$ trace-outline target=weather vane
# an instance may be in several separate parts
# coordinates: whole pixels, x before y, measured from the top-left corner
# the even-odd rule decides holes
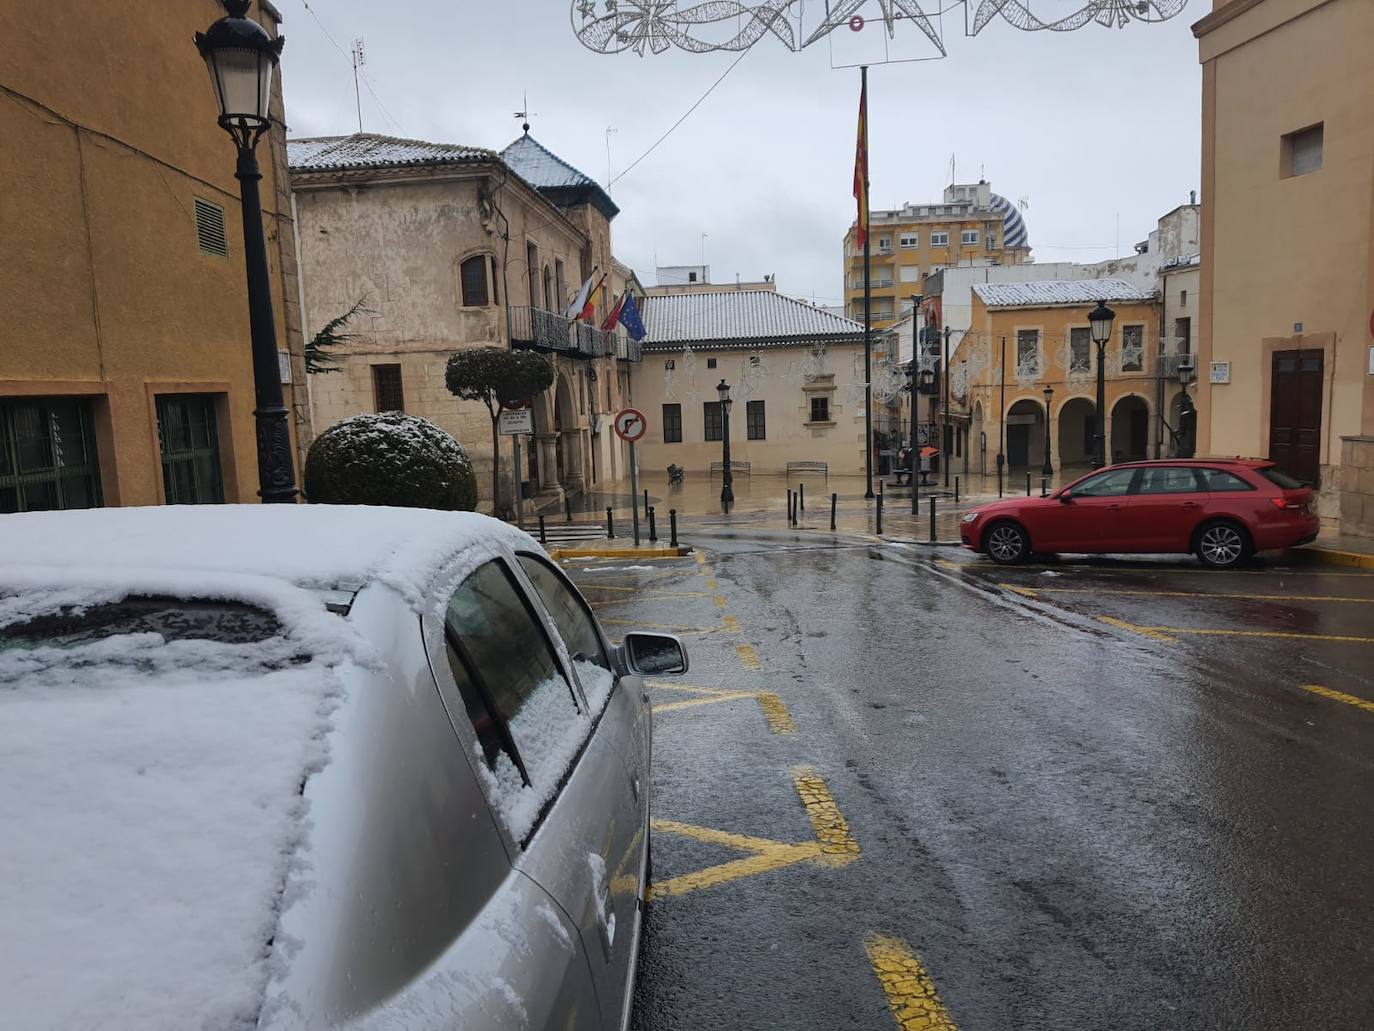
[[[751,4],[734,0],[712,0],[684,6],[684,0],[574,0],[571,10],[572,27],[583,45],[598,53],[661,53],[673,47],[696,53],[747,50],[769,35],[791,50],[800,51],[844,27],[859,33],[870,21],[880,23],[890,39],[900,22],[909,22],[928,39],[942,57],[946,53],[943,39],[919,0],[812,0],[810,13],[805,0],[767,0]],[[1132,22],[1160,22],[1180,14],[1189,0],[1056,0],[1062,4],[1080,3],[1080,8],[1056,17],[1036,13],[1048,0],[954,0],[964,6],[966,33],[974,36],[998,18],[1023,31],[1071,31],[1093,23],[1106,27],[1123,28]],[[943,15],[949,8],[940,8],[934,14]]]

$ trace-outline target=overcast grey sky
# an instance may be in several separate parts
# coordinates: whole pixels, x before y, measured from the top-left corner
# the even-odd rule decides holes
[[[869,93],[872,207],[939,200],[955,157],[958,181],[976,181],[981,171],[1000,195],[1030,201],[1025,215],[1037,261],[1096,260],[1127,252],[1200,183],[1200,70],[1190,24],[1208,12],[1206,0],[1193,0],[1181,16],[1163,24],[1026,33],[996,21],[976,37],[966,37],[959,7],[944,15],[945,59],[872,67]],[[692,105],[737,57],[732,53],[601,56],[582,47],[572,30],[568,0],[393,0],[277,0],[287,41],[282,63],[288,122],[293,136],[341,134],[357,131],[349,45],[356,36],[365,40],[362,122],[366,131],[501,149],[521,132],[515,113],[527,91],[535,138],[604,185],[609,127],[611,173],[617,176]],[[851,192],[859,71],[830,65],[879,40],[872,27],[795,53],[765,36],[669,139],[610,189],[621,211],[613,226],[616,255],[652,284],[654,264],[697,264],[704,243],[715,282],[775,274],[781,291],[836,304],[841,296],[842,238],[855,213]],[[898,27],[897,51],[910,57],[932,53],[910,25]],[[1032,0],[1037,13],[1064,15],[1084,0]]]

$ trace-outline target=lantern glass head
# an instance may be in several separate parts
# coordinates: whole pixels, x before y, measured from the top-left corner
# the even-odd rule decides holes
[[[1089,317],[1092,338],[1095,343],[1100,345],[1105,343],[1111,338],[1112,326],[1116,313],[1104,303],[1099,301],[1096,307],[1090,312]]]
[[[281,37],[273,38],[254,20],[247,18],[248,0],[224,0],[228,15],[216,22],[205,32],[196,34],[195,43],[207,66],[219,111],[219,123],[236,138],[251,143],[268,125],[272,83],[284,41]]]
[[[1048,385],[1047,384],[1043,391],[1047,407],[1052,400],[1053,394],[1053,387]]]
[[[717,387],[718,396],[722,404],[730,404],[730,399],[729,393],[730,387],[723,377]]]
[[[922,394],[929,395],[935,393],[936,375],[933,368],[922,368],[919,373],[919,389]]]

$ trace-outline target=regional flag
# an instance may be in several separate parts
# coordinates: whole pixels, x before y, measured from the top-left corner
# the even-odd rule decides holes
[[[601,293],[607,274],[603,274],[600,280],[587,298],[576,319],[592,322],[594,318],[596,304]]]
[[[857,202],[858,212],[856,227],[856,244],[860,249],[867,244],[869,225],[868,181],[868,142],[866,104],[866,76],[861,89],[858,124],[853,189],[853,194]]]
[[[618,324],[627,292],[616,302],[607,318],[601,326],[602,332],[609,332],[614,330]]]
[[[634,340],[641,341],[648,335],[644,326],[633,295],[627,292],[623,298],[620,307],[619,322],[627,331]]]
[[[582,285],[574,299],[565,310],[564,317],[571,319],[579,317],[584,308],[591,293],[596,275],[595,268]]]

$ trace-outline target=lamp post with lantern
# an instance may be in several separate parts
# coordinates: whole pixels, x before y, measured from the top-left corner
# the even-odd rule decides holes
[[[193,39],[208,69],[219,110],[218,124],[230,135],[237,149],[236,177],[240,187],[254,385],[260,496],[264,503],[295,503],[297,492],[286,408],[283,401],[259,184],[262,177],[255,153],[257,142],[270,127],[269,107],[273,80],[285,39],[271,37],[257,22],[247,17],[250,0],[221,0],[228,14]]]
[[[1042,468],[1042,475],[1046,478],[1048,487],[1048,481],[1053,475],[1051,448],[1051,438],[1050,417],[1053,394],[1053,387],[1047,384],[1044,389],[1045,409],[1045,424],[1044,457]]]
[[[1106,465],[1105,432],[1105,358],[1106,346],[1111,337],[1115,312],[1100,300],[1089,315],[1091,337],[1096,347],[1096,431],[1094,438],[1093,468],[1101,468]]]
[[[730,411],[732,403],[729,393],[731,389],[723,377],[719,383],[717,389],[722,416],[723,468],[723,481],[720,499],[727,512],[734,499],[730,452]]]

